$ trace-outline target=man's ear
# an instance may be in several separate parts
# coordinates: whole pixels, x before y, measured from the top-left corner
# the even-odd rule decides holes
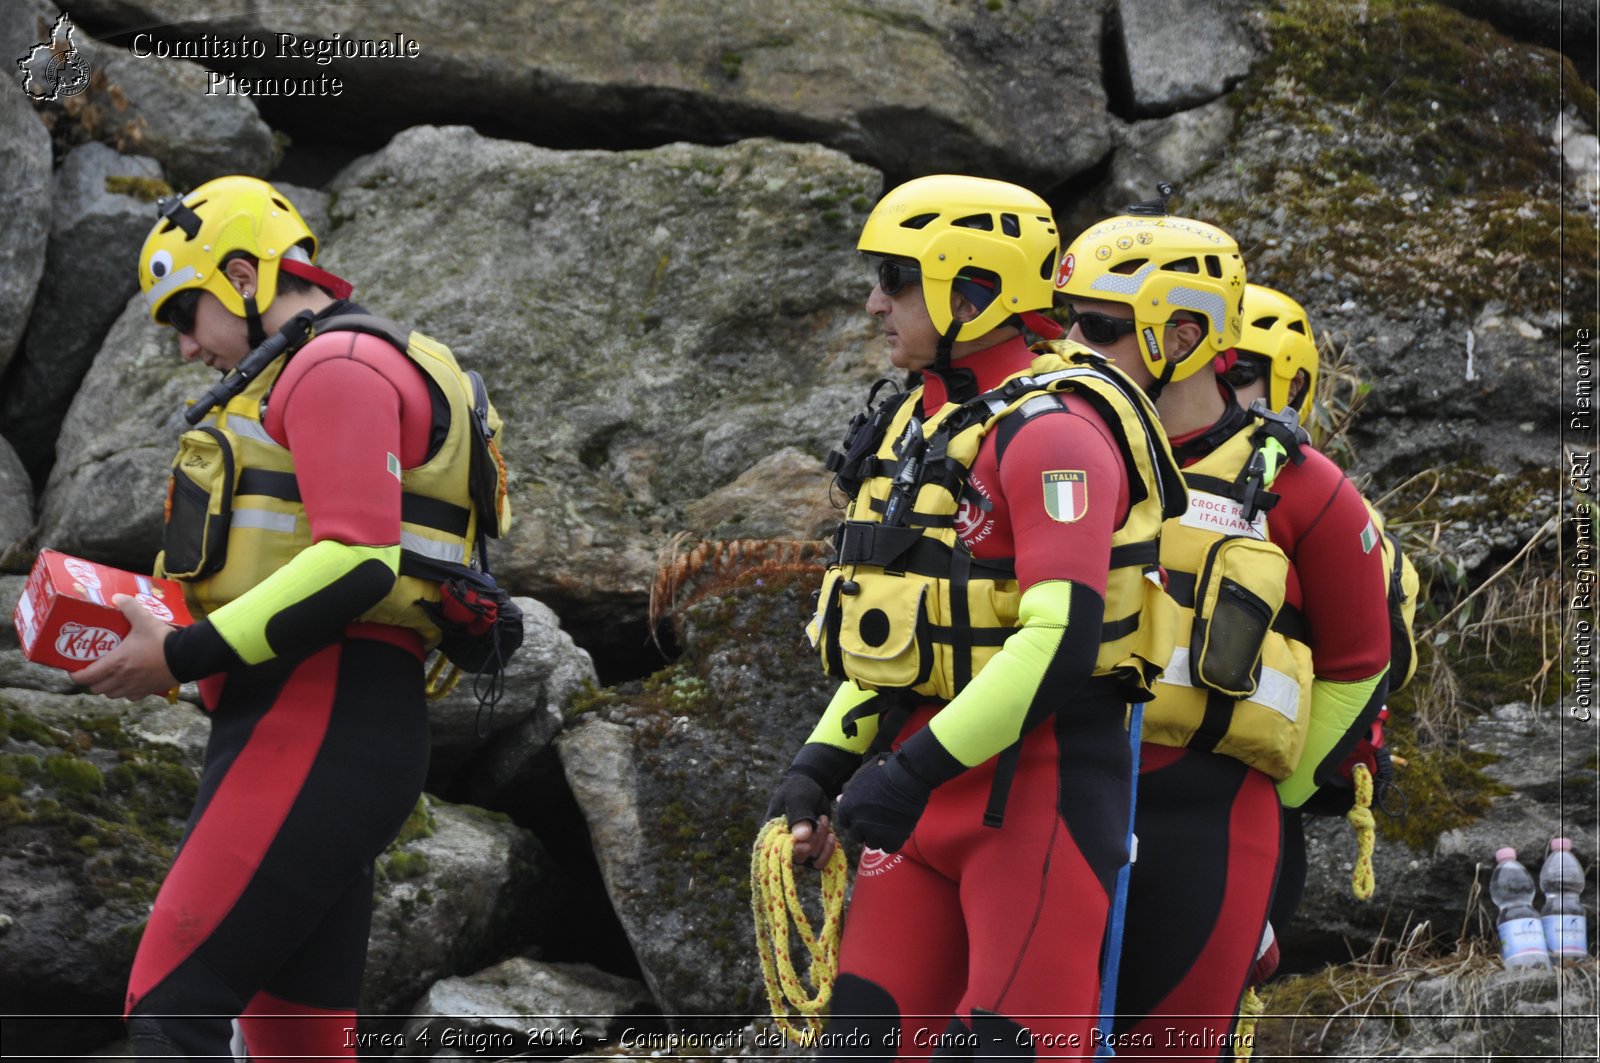
[[[1171,349],[1183,353],[1169,356],[1173,361],[1180,362],[1190,356],[1200,357],[1196,350],[1205,336],[1205,328],[1198,322],[1188,318],[1179,317],[1171,320],[1172,334],[1169,338]]]
[[[951,304],[953,320],[964,323],[971,321],[978,316],[979,310],[969,299],[952,290]]]
[[[1306,393],[1309,377],[1305,369],[1296,370],[1296,374],[1290,385],[1289,402],[1300,410],[1302,401],[1307,398]]]
[[[258,271],[255,263],[246,258],[237,257],[230,260],[224,268],[224,272],[230,282],[238,291],[254,293],[258,290]]]

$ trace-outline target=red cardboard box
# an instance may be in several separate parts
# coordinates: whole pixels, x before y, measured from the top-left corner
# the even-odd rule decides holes
[[[46,549],[41,551],[15,608],[13,619],[24,654],[30,661],[74,671],[117,647],[131,628],[126,618],[111,603],[118,593],[136,597],[158,618],[181,625],[192,623],[180,586],[175,581],[134,574]]]

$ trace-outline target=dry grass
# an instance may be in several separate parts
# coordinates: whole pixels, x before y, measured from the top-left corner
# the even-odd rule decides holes
[[[651,587],[648,618],[653,638],[664,621],[676,621],[683,611],[703,598],[726,589],[738,578],[805,571],[821,571],[832,545],[826,541],[746,539],[726,540],[695,540],[691,533],[680,532],[665,543],[659,555],[657,571]]]
[[[1318,340],[1320,370],[1317,380],[1307,427],[1314,446],[1343,467],[1353,464],[1356,456],[1348,435],[1349,429],[1364,405],[1373,385],[1364,380],[1349,355],[1349,343],[1337,347],[1326,332]]]

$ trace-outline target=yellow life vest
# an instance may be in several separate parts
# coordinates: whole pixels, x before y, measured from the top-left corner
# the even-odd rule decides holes
[[[1397,538],[1386,530],[1384,518],[1369,501],[1364,498],[1373,530],[1378,535],[1386,584],[1391,636],[1391,658],[1388,679],[1388,692],[1391,696],[1406,686],[1415,674],[1417,663],[1414,623],[1420,582],[1419,575],[1413,563],[1401,549]]]
[[[288,359],[273,361],[237,395],[181,438],[169,481],[164,548],[155,563],[155,574],[181,580],[189,608],[198,618],[243,595],[313,544],[291,452],[270,437],[263,424],[266,402]],[[481,568],[481,536],[500,536],[510,527],[502,464],[492,441],[502,425],[476,375],[462,370],[446,346],[381,318],[350,314],[318,321],[315,332],[358,331],[378,335],[402,351],[427,375],[434,398],[444,397],[448,419],[437,418],[427,460],[414,469],[393,468],[402,483],[400,573],[388,595],[358,619],[416,629],[432,647],[441,633],[418,603],[439,601],[439,583],[455,568]],[[489,454],[481,453],[486,434]]]
[[[806,630],[828,673],[868,689],[909,691],[952,700],[999,650],[1018,624],[1019,591],[1012,559],[975,559],[961,542],[954,524],[972,466],[984,437],[1008,416],[1029,417],[1060,406],[1053,393],[1070,391],[1089,400],[1115,434],[1129,477],[1129,513],[1113,537],[1102,634],[1094,675],[1116,677],[1129,700],[1144,698],[1172,651],[1176,611],[1158,580],[1156,539],[1164,517],[1181,512],[1184,486],[1144,393],[1103,360],[1075,343],[1049,344],[1024,372],[969,402],[948,404],[924,421],[914,418],[920,391],[892,396],[854,426],[874,438],[847,440],[846,452],[829,463],[856,492],[835,539],[835,557],[824,577],[817,613]],[[842,466],[866,470],[854,479]]]
[[[1298,612],[1285,605],[1289,561],[1267,535],[1267,510],[1277,499],[1267,491],[1282,461],[1299,442],[1284,425],[1274,434],[1266,420],[1254,412],[1246,425],[1203,458],[1182,470],[1188,493],[1188,509],[1162,526],[1159,555],[1171,592],[1182,610],[1177,646],[1144,713],[1143,739],[1156,744],[1212,750],[1237,758],[1279,780],[1292,773],[1305,744],[1311,705],[1312,659]]]

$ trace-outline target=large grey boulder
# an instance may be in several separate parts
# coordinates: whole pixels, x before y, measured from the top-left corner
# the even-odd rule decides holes
[[[34,494],[32,482],[25,468],[8,441],[0,437],[0,571],[24,571],[30,562],[26,546],[33,528]]]
[[[654,572],[658,547],[685,523],[684,509],[786,446],[824,455],[884,360],[860,305],[868,286],[853,243],[879,184],[876,174],[824,149],[753,140],[718,149],[676,145],[644,152],[556,152],[482,137],[465,128],[416,128],[347,170],[335,181],[329,266],[359,280],[358,296],[451,345],[463,363],[483,372],[507,425],[503,437],[517,519],[495,560],[501,581],[568,614],[576,601],[603,619],[606,608],[638,610]],[[463,186],[472,188],[472,210],[456,210]]]
[[[0,373],[6,369],[22,337],[45,264],[51,212],[51,151],[49,135],[15,78],[7,76],[0,90],[0,200],[6,204],[6,236],[0,243]]]
[[[25,343],[11,366],[0,405],[0,418],[26,466],[41,475],[48,468],[58,427],[107,330],[139,287],[136,266],[139,249],[155,218],[155,198],[170,191],[154,158],[121,155],[99,142],[88,142],[70,152],[55,173],[49,248]]]
[[[604,692],[584,704],[585,713],[556,743],[571,791],[582,809],[608,894],[658,1006],[668,1015],[753,1015],[765,1008],[749,905],[749,856],[772,790],[832,692],[799,631],[818,571],[810,565],[764,566],[708,563],[697,599],[681,616],[680,636],[686,648],[684,659],[643,682]]]
[[[641,983],[582,964],[540,962],[524,957],[514,957],[468,976],[448,978],[435,983],[411,1009],[396,1056],[459,1060],[463,1055],[575,1055],[584,1045],[625,1034],[629,1017],[651,1007],[651,998]]]
[[[453,805],[426,794],[400,836],[378,863],[372,930],[360,1010],[373,1015],[402,1014],[434,981],[476,970],[510,952],[527,948],[556,915],[562,898],[560,877],[546,866],[543,849],[531,833],[511,823],[507,817],[467,805]]]
[[[338,97],[273,102],[331,130],[364,140],[411,124],[456,122],[486,116],[488,126],[538,143],[617,148],[684,140],[722,144],[754,135],[825,144],[892,173],[967,172],[1014,175],[1043,190],[1091,167],[1107,150],[1105,99],[1099,68],[1100,0],[1039,0],[1025,4],[954,4],[931,0],[862,5],[839,0],[801,0],[781,5],[744,0],[711,4],[648,0],[506,5],[483,0],[363,6],[356,10],[293,6],[258,12],[251,4],[214,5],[199,23],[183,0],[86,0],[72,9],[108,33],[149,28],[159,40],[180,41],[203,34],[263,41],[265,57],[217,62],[218,68],[250,76],[341,79]],[[336,59],[325,67],[280,53],[276,33],[287,32],[312,41],[334,36],[392,41],[398,29],[417,44],[415,58]]]
[[[1115,5],[1115,45],[1120,47],[1135,117],[1161,116],[1215,100],[1248,74],[1256,52],[1245,20],[1249,5],[1243,0],[1198,5],[1184,0],[1119,0]]]

